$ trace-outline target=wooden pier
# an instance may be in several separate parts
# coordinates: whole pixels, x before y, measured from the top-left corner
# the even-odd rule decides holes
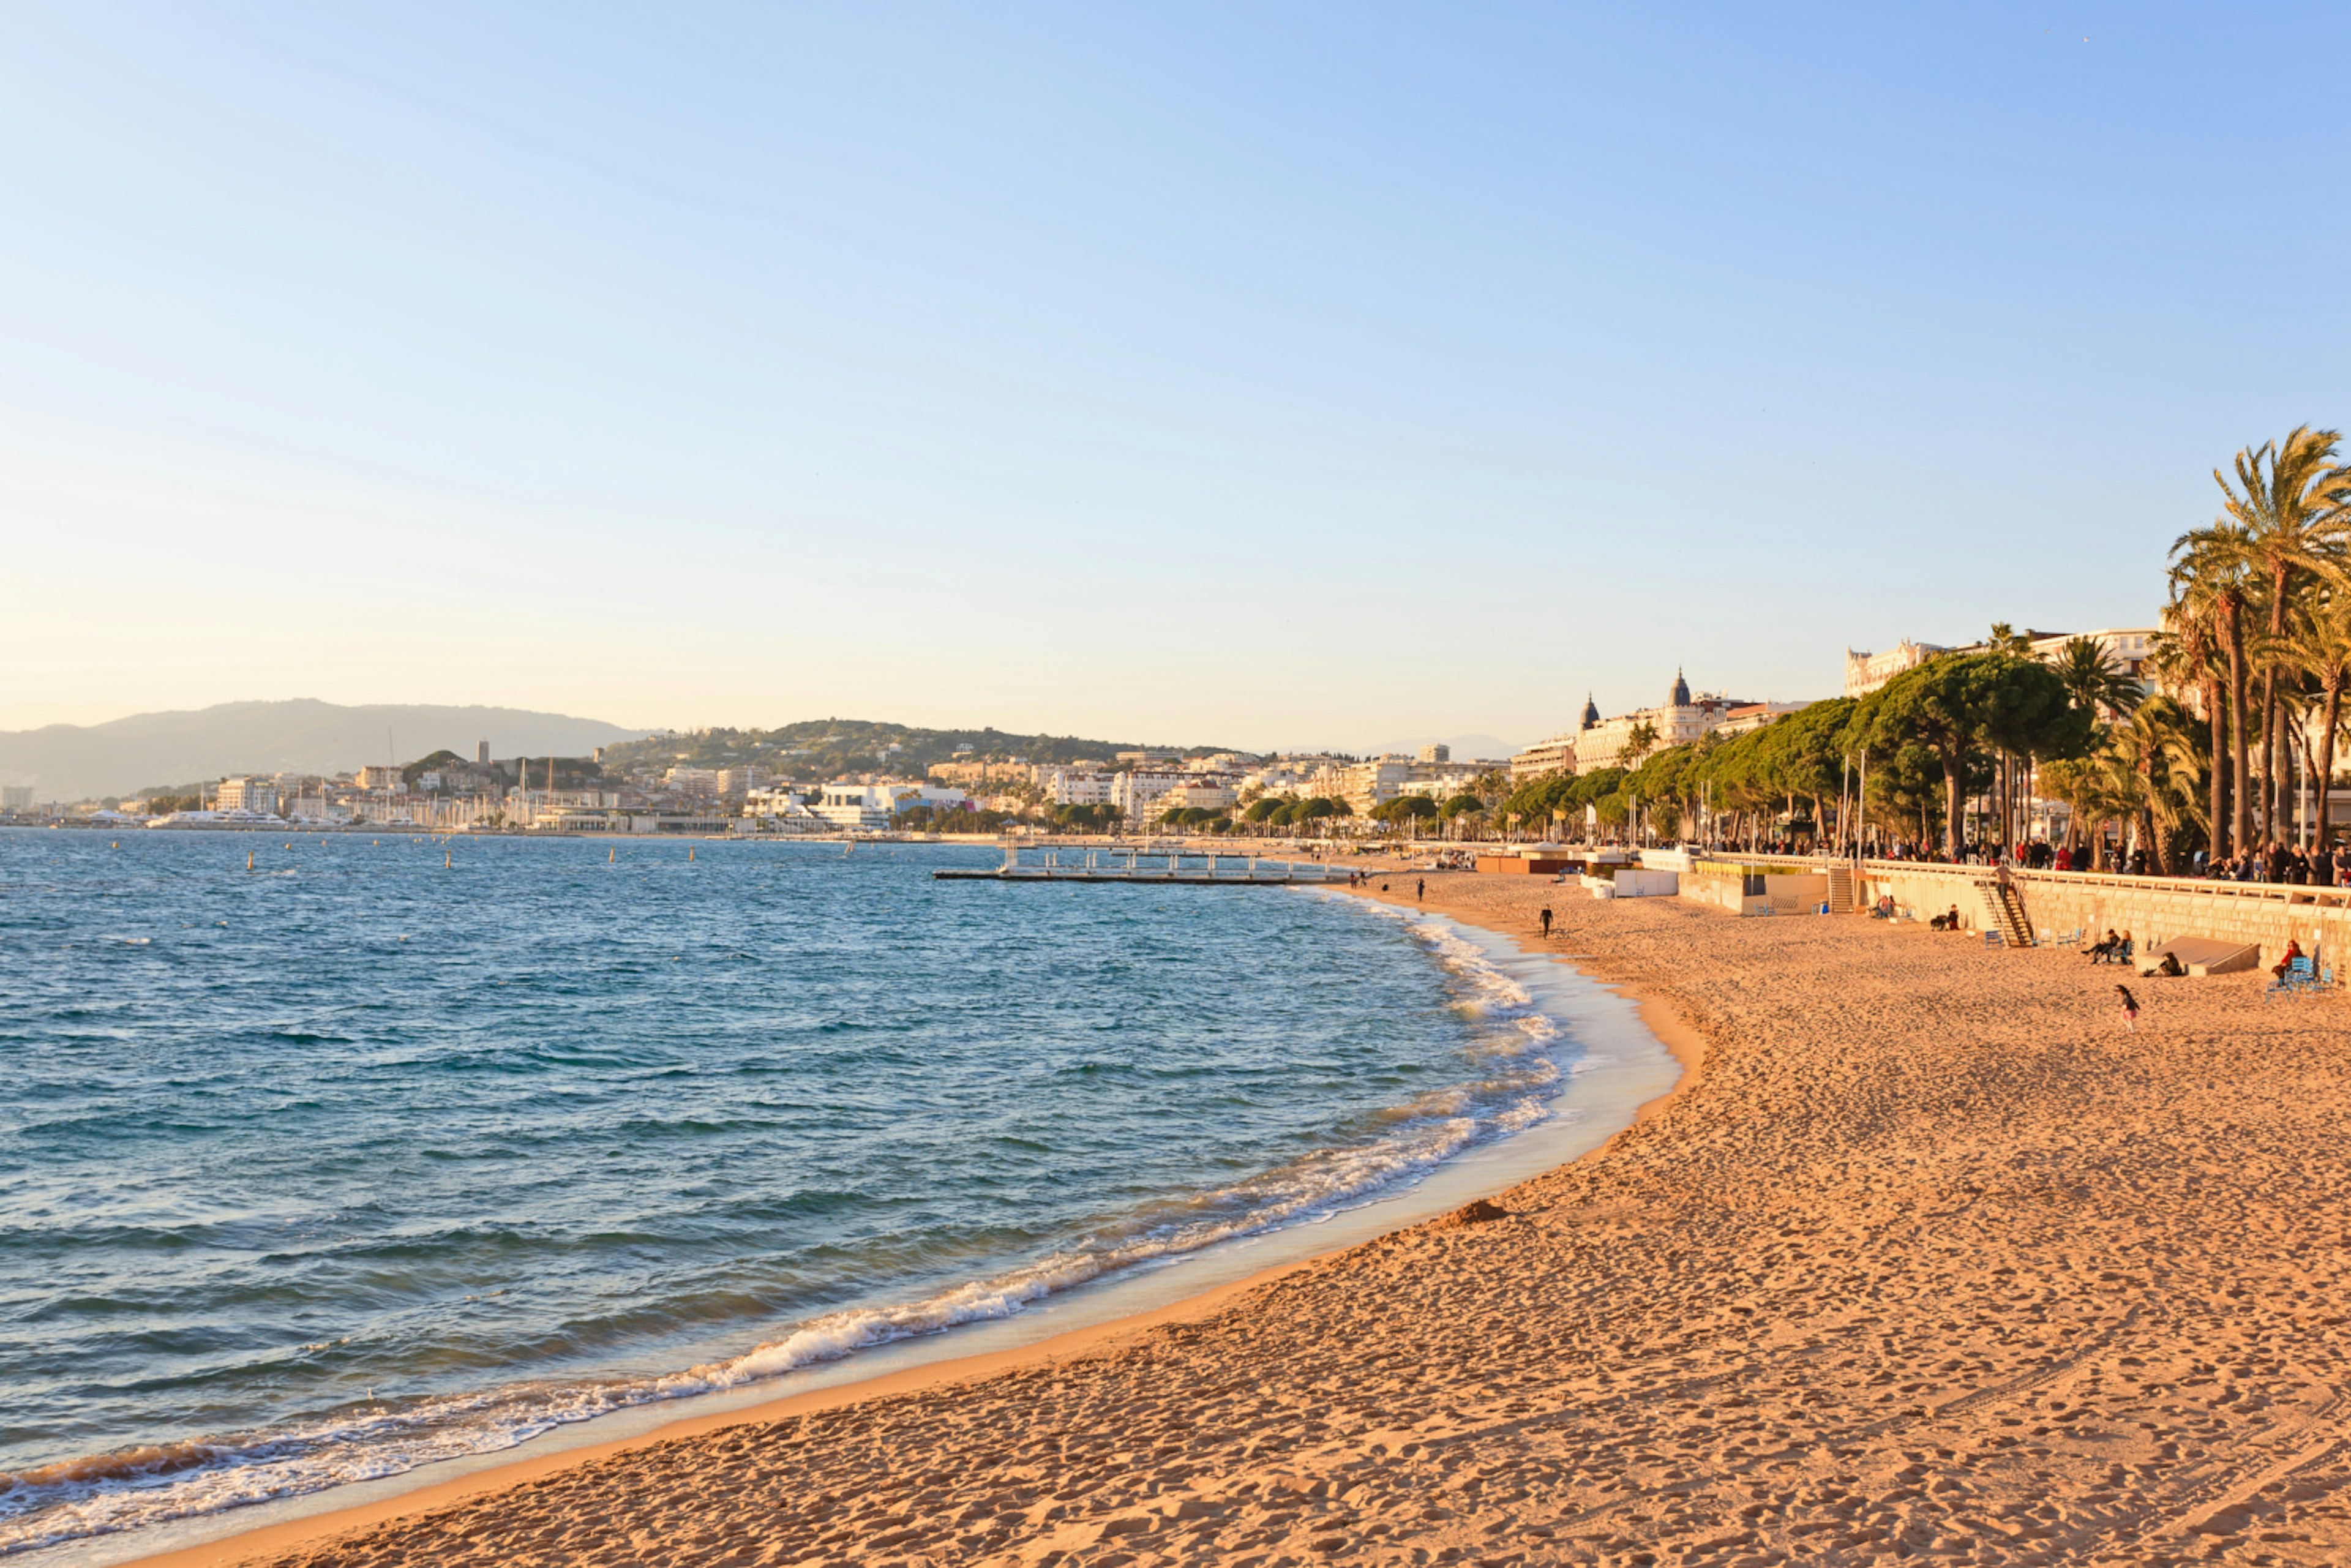
[[[1344,883],[1350,873],[1346,868],[1321,862],[1267,860],[1255,856],[1180,849],[1062,845],[1007,845],[1003,865],[990,869],[936,869],[935,879],[1099,883],[1110,883],[1216,886]]]

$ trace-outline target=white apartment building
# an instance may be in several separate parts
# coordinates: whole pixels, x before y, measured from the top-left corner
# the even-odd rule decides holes
[[[664,787],[674,792],[697,796],[711,797],[721,794],[720,770],[703,768],[674,766],[664,773]]]
[[[2151,683],[2147,666],[2154,653],[2160,628],[2104,629],[2084,632],[2054,634],[2035,637],[2030,648],[2036,658],[2053,659],[2065,643],[2079,635],[2097,643],[2112,663],[2131,678]]]
[[[922,804],[946,810],[968,803],[968,797],[961,789],[926,786],[909,782],[834,783],[823,785],[819,801],[811,808],[815,814],[837,827],[869,830],[886,830],[898,813]]]
[[[1577,768],[1577,735],[1562,734],[1543,739],[1511,757],[1509,767],[1510,779],[1513,786],[1535,779],[1561,773],[1573,774]]]
[[[715,792],[720,796],[729,798],[747,795],[750,791],[764,788],[769,781],[769,771],[758,765],[718,768],[714,775]]]
[[[1165,808],[1159,803],[1165,795],[1191,781],[1190,776],[1183,772],[1135,769],[1109,776],[1109,801],[1132,822],[1143,823]]]
[[[366,766],[358,770],[356,781],[360,789],[372,791],[386,790],[397,794],[405,792],[406,785],[401,768],[390,766]]]
[[[244,777],[224,779],[218,786],[214,809],[220,811],[244,811],[274,817],[278,811],[279,795],[277,784],[273,781]]]
[[[1096,805],[1111,802],[1113,776],[1106,772],[1049,765],[1039,765],[1031,770],[1031,779],[1052,805]]]

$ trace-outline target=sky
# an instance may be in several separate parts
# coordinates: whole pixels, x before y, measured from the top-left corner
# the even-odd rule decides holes
[[[2345,121],[2322,73],[2351,37],[2342,8],[1421,5],[210,5],[178,3],[0,8],[0,728],[266,697],[517,705],[645,726],[768,725],[830,716],[1269,748],[1478,733],[1520,745],[1572,725],[1588,690],[1609,713],[1661,701],[1678,666],[1696,688],[1780,702],[1836,695],[1844,649],[1977,638],[1994,619],[2056,632],[2154,622],[2170,541],[2217,510],[2211,472],[2241,446],[2346,417]]]

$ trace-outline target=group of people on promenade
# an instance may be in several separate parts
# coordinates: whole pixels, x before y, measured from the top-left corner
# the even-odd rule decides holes
[[[2198,852],[2195,874],[2219,880],[2303,885],[2351,886],[2351,847],[2338,845],[2331,851],[2317,849],[2306,850],[2273,841],[2257,852],[2252,849],[2207,865],[2205,854]]]

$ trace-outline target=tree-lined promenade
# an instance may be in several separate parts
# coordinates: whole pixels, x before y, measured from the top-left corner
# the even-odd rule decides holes
[[[2280,441],[2239,452],[2230,471],[2215,471],[2223,503],[2216,521],[2180,536],[2172,549],[2169,594],[2147,685],[2126,674],[2094,639],[2072,638],[2049,659],[2032,657],[2025,638],[1999,624],[1982,651],[1931,658],[1865,698],[1820,702],[1752,733],[1648,751],[1636,731],[1626,767],[1533,780],[1512,793],[1499,810],[1505,823],[1552,831],[1591,826],[1610,836],[1750,846],[1863,848],[1955,858],[2045,854],[2057,847],[2033,842],[2034,800],[2065,806],[2064,844],[2097,868],[2334,882],[2339,866],[2325,784],[2333,778],[2351,667],[2351,466],[2340,462],[2337,433],[2301,427]]]

